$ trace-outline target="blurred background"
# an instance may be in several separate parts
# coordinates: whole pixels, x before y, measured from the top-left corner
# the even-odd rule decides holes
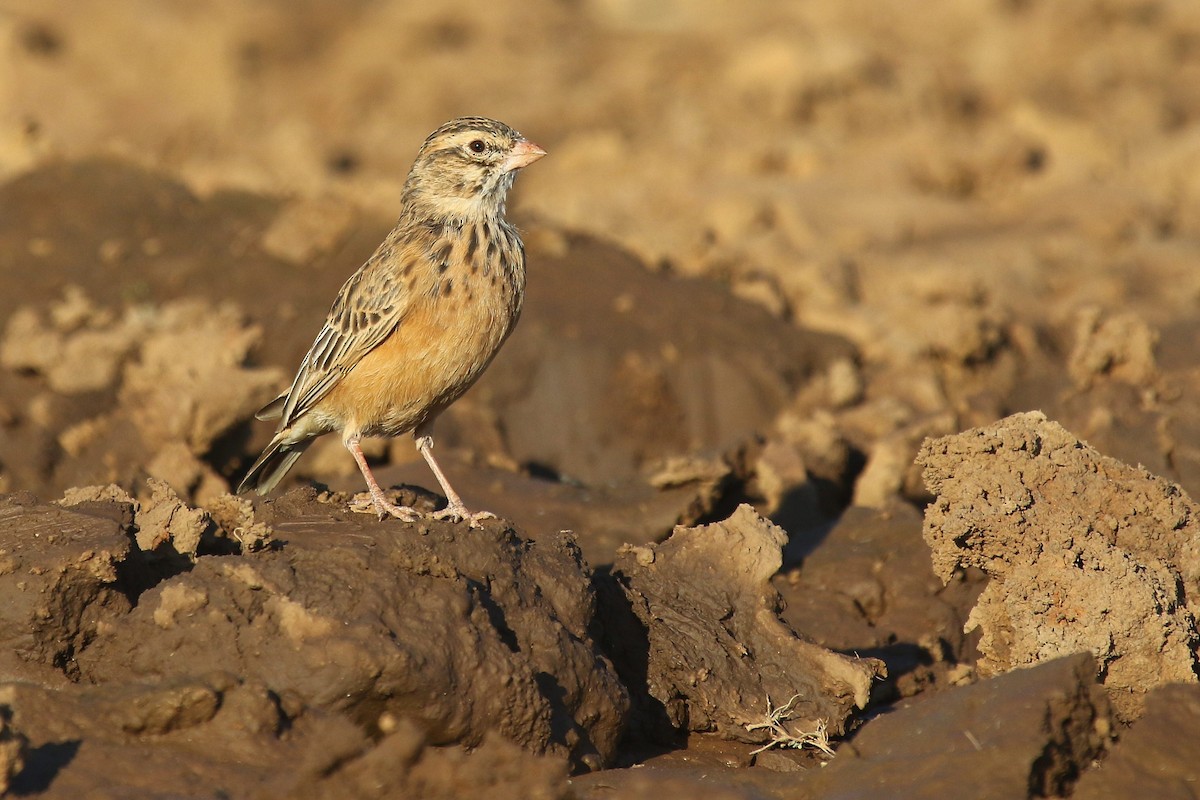
[[[1190,0],[836,0],[731,4],[698,0],[548,0],[438,4],[383,0],[0,0],[0,318],[8,326],[0,480],[8,490],[123,478],[113,409],[153,392],[119,371],[150,356],[131,350],[154,326],[120,314],[127,304],[201,297],[208,307],[176,314],[228,333],[211,303],[234,302],[230,317],[254,325],[225,360],[255,369],[242,404],[209,414],[206,433],[176,433],[216,490],[267,435],[245,425],[249,407],[279,388],[298,363],[336,289],[386,232],[415,149],[430,130],[454,115],[477,114],[504,119],[551,153],[520,178],[509,208],[526,233],[533,276],[550,265],[566,275],[525,325],[552,338],[528,339],[447,424],[449,440],[487,451],[492,462],[597,483],[697,450],[724,453],[752,435],[786,445],[770,452],[778,474],[756,492],[780,505],[788,488],[817,478],[836,485],[842,501],[873,505],[925,496],[910,461],[921,439],[1038,407],[1105,451],[1200,489],[1197,337],[1200,323],[1200,5]],[[628,342],[611,357],[649,400],[549,448],[526,444],[557,406],[552,401],[518,404],[513,374],[553,340],[552,304],[590,295],[603,275],[617,314],[598,335],[602,344],[633,314],[660,318],[651,349],[630,361]],[[702,278],[782,325],[750,328],[735,312],[660,305],[672,283],[648,283],[626,297],[608,272],[616,262],[654,275]],[[68,341],[81,328],[123,341],[109,371],[77,387],[48,361],[96,351]],[[672,370],[681,344],[719,315],[727,326],[703,347],[727,351],[699,384]],[[615,460],[571,458],[586,446],[607,447],[623,435],[647,437],[665,424],[688,432]],[[773,360],[804,332],[830,336],[801,375]],[[751,384],[731,407],[759,404],[732,428],[721,425],[731,405],[684,397]],[[578,395],[590,385],[564,371],[544,391]],[[330,471],[352,475],[353,465],[338,452]]]

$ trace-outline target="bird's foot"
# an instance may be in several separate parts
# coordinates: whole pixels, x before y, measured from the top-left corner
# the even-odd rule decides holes
[[[497,518],[494,513],[483,511],[473,513],[467,510],[463,503],[449,503],[445,508],[428,515],[436,520],[467,521],[470,528],[479,528],[483,520]]]
[[[350,510],[355,513],[374,513],[381,522],[390,516],[395,517],[405,522],[413,522],[420,518],[421,514],[417,509],[392,503],[387,500],[381,493],[377,495],[368,492],[356,495],[350,502]]]

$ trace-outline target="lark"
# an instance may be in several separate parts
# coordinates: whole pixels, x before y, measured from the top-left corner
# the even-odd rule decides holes
[[[355,508],[414,522],[421,514],[415,509],[390,502],[374,477],[359,443],[367,436],[395,437],[410,433],[448,500],[446,507],[432,514],[437,519],[466,520],[473,528],[493,513],[468,511],[434,458],[431,429],[436,417],[478,381],[512,331],[520,316],[526,285],[525,252],[517,230],[505,219],[506,198],[518,171],[546,155],[544,150],[503,123],[480,117],[465,117],[443,124],[424,141],[404,185],[399,221],[373,254],[342,286],[321,329],[289,388],[255,415],[262,420],[279,419],[274,437],[243,479],[237,491],[271,492],[316,438],[337,431],[363,474],[370,496]]]

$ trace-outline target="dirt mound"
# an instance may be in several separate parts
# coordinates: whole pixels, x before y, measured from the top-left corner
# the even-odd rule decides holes
[[[239,794],[258,784],[279,787],[278,796],[332,796],[361,780],[453,793],[453,783],[438,789],[452,753],[424,750],[427,744],[460,743],[479,750],[469,760],[495,758],[515,765],[492,779],[557,795],[566,755],[595,768],[615,754],[628,706],[625,691],[587,634],[593,615],[590,582],[570,538],[525,543],[501,526],[480,532],[440,525],[400,538],[387,526],[357,517],[337,527],[273,520],[270,544],[246,555],[199,556],[187,567],[158,558],[165,547],[184,552],[194,530],[213,527],[209,514],[157,495],[147,504],[96,490],[77,493],[70,508],[9,500],[3,510],[4,650],[8,683],[9,740],[20,743],[13,760],[14,787],[83,786],[109,758],[118,765],[146,761],[141,785],[186,789],[195,769],[212,775],[204,793],[222,785]],[[544,784],[516,768],[539,763],[505,742],[560,756]],[[193,522],[155,533],[163,518]],[[507,742],[488,738],[498,730]]]
[[[294,791],[322,796],[404,750],[410,766],[425,744],[502,749],[490,736],[594,770],[611,763],[630,727],[656,736],[650,697],[676,728],[712,731],[742,741],[796,746],[842,732],[852,707],[865,705],[878,664],[840,656],[799,639],[779,621],[768,580],[780,564],[783,533],[745,507],[722,525],[678,530],[665,544],[623,555],[614,574],[626,597],[620,614],[611,594],[598,614],[591,575],[569,533],[526,541],[500,522],[478,531],[444,522],[399,527],[320,502],[312,492],[293,492],[260,519],[221,509],[216,516],[239,523],[228,532],[208,512],[188,507],[160,483],[145,502],[113,486],[74,491],[64,507],[10,498],[0,533],[8,564],[0,578],[9,673],[25,682],[9,685],[15,748],[13,772],[26,782],[64,770],[66,786],[84,779],[92,759],[63,758],[65,742],[81,740],[101,750],[124,738],[158,762],[161,750],[218,737],[229,725],[240,726],[267,763],[221,785],[244,787],[273,773],[268,765],[348,725],[357,731],[322,763],[295,779]],[[244,765],[244,755],[229,747],[192,752],[203,770]],[[383,782],[401,786],[414,779],[400,765]],[[629,690],[643,700],[638,720],[630,720]],[[619,677],[594,636],[621,659]],[[624,620],[638,618],[645,632],[631,637]],[[180,775],[167,769],[157,779],[174,786]],[[757,675],[772,677],[748,691]]]
[[[1083,650],[1092,652],[1119,714],[1126,719],[1138,717],[1146,691],[1165,683],[1197,680],[1195,617],[1200,595],[1200,509],[1176,485],[1102,455],[1037,412],[1012,416],[993,425],[928,442],[920,457],[930,490],[938,497],[925,516],[925,537],[933,551],[934,570],[946,581],[958,567],[974,566],[991,577],[966,625],[982,629],[980,673],[989,676]]]
[[[492,729],[531,750],[569,756],[597,767],[612,757],[625,724],[626,692],[589,639],[593,595],[577,549],[567,537],[527,544],[501,526],[480,535],[436,525],[414,536],[396,537],[387,526],[358,519],[321,525],[273,520],[270,546],[244,556],[207,557],[141,593],[131,573],[145,566],[163,537],[152,537],[145,552],[134,546],[160,516],[152,505],[125,522],[99,518],[129,514],[129,504],[91,502],[79,505],[88,516],[38,505],[10,516],[4,532],[13,563],[6,579],[11,651],[24,661],[59,669],[71,679],[120,688],[130,681],[178,681],[221,672],[266,687],[301,707],[342,713],[375,730],[383,716],[419,719],[432,741],[478,745]],[[53,524],[55,550],[21,548],[38,527]],[[55,577],[38,590],[24,575],[30,571]],[[169,530],[179,550],[188,537]]]
[[[688,731],[714,731],[724,737],[758,744],[793,746],[828,741],[828,734],[841,735],[852,710],[866,706],[873,680],[886,673],[878,661],[841,656],[796,636],[777,617],[779,600],[769,581],[781,566],[785,532],[758,516],[750,506],[742,506],[726,521],[696,528],[678,528],[666,541],[650,547],[626,547],[613,565],[613,574],[641,627],[633,632],[622,631],[619,638],[645,642],[646,647],[623,648],[623,671],[645,679],[645,691],[660,707],[671,727]]]

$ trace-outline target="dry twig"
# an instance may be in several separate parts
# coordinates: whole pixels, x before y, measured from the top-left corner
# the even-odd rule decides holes
[[[768,730],[770,738],[766,744],[750,754],[755,755],[775,747],[801,749],[806,746],[811,746],[831,756],[835,753],[829,745],[826,722],[818,719],[814,730],[795,733],[787,728],[786,723],[793,718],[793,705],[801,695],[795,694],[781,707],[774,707],[771,698],[767,696],[767,708],[765,718],[759,722],[748,722],[742,723],[747,731]]]

